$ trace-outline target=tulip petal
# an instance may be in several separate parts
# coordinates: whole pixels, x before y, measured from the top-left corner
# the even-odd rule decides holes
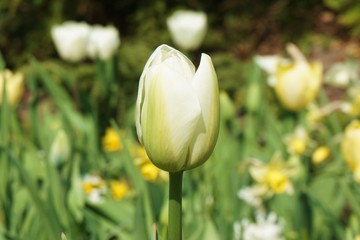
[[[160,168],[172,172],[182,168],[187,164],[189,151],[189,146],[192,141],[194,132],[197,127],[201,113],[200,105],[191,85],[182,75],[168,67],[163,65],[157,65],[152,70],[152,74],[148,74],[144,81],[148,83],[145,90],[146,93],[141,114],[141,119],[146,119],[146,121],[140,123],[142,127],[142,131],[143,143],[151,160]]]
[[[190,150],[191,156],[191,168],[197,167],[207,160],[211,154],[215,146],[219,130],[219,94],[217,78],[211,59],[208,55],[202,53],[200,64],[194,76],[192,85],[197,95],[202,110],[201,121],[195,134],[196,138],[193,144],[193,149]]]
[[[145,65],[144,69],[140,78],[138,94],[136,104],[135,116],[136,126],[138,138],[142,144],[142,129],[140,125],[141,119],[141,112],[142,106],[144,99],[144,94],[145,84],[148,85],[150,84],[150,80],[145,82],[145,76],[152,74],[152,67],[160,64],[167,59],[175,57],[179,60],[174,63],[170,61],[166,63],[175,69],[180,66],[185,77],[191,79],[195,72],[195,68],[191,61],[179,52],[173,48],[167,45],[163,44],[158,47],[152,54]],[[147,78],[152,79],[152,76]],[[146,87],[147,90],[149,87]]]
[[[295,63],[290,65],[278,65],[278,70],[276,74],[276,81],[275,90],[280,101],[287,109],[295,111],[303,107],[307,103],[305,99],[306,92],[308,84],[307,83],[307,76],[304,76],[308,70],[305,66],[299,65],[302,63]]]

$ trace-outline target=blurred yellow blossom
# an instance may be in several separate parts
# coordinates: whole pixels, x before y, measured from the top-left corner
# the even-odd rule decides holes
[[[353,97],[352,101],[350,102],[345,102],[342,104],[342,108],[341,108],[343,112],[351,116],[356,116],[360,114],[360,91],[359,94]]]
[[[289,185],[289,179],[283,172],[278,169],[274,167],[269,167],[265,176],[265,180],[268,184],[271,189],[276,193],[281,193],[285,192]]]
[[[123,145],[120,138],[117,133],[113,128],[107,128],[105,134],[103,138],[102,137],[103,149],[107,152],[113,152],[121,150],[123,147]]]
[[[330,149],[328,147],[324,146],[319,146],[321,147],[316,148],[312,154],[311,159],[312,163],[317,164],[319,164],[327,160],[330,155]]]
[[[341,144],[341,150],[345,161],[354,175],[354,178],[357,183],[360,183],[360,121],[358,120],[354,120],[346,127]]]
[[[134,158],[135,164],[139,167],[142,174],[146,180],[151,181],[156,181],[159,179],[166,180],[164,181],[168,180],[168,176],[167,172],[160,169],[155,166],[150,160],[143,146],[138,146]]]
[[[301,155],[305,152],[309,142],[309,138],[307,132],[304,127],[298,126],[293,133],[285,136],[285,142],[287,146],[287,149],[289,153],[297,155]]]
[[[4,83],[6,79],[5,89],[6,91],[7,99],[8,103],[13,106],[17,104],[19,101],[24,91],[24,77],[22,73],[18,72],[19,73],[14,73],[9,70],[5,70],[0,72],[0,103],[2,102],[3,96],[2,98]]]
[[[103,200],[103,196],[106,192],[106,183],[100,176],[96,175],[85,175],[82,180],[82,185],[84,192],[87,196],[88,200],[94,203],[99,203]]]
[[[287,47],[288,52],[292,57],[294,61],[290,63],[280,63],[277,65],[277,69],[275,73],[275,87],[274,85],[275,92],[281,103],[287,110],[293,111],[297,111],[303,108],[316,98],[317,95],[322,83],[322,64],[319,62],[315,62],[309,63],[297,47],[290,43]]]
[[[120,200],[126,196],[130,191],[130,188],[127,182],[126,181],[112,180],[110,183],[110,187],[112,195],[115,200]]]
[[[284,162],[280,156],[275,155],[269,163],[265,164],[258,160],[253,160],[249,169],[249,172],[252,178],[259,184],[265,186],[267,190],[265,195],[271,195],[275,194],[286,193],[290,194],[293,193],[293,186],[291,182],[290,178],[296,174],[296,170],[293,165],[289,162]]]

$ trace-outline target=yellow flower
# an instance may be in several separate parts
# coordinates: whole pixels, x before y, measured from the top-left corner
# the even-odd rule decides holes
[[[324,116],[324,115],[318,107],[314,105],[310,105],[309,110],[306,114],[306,119],[309,125],[311,126],[315,126],[320,123]]]
[[[360,114],[360,96],[358,93],[353,99],[351,103],[344,103],[343,107],[343,111],[351,116],[356,116]]]
[[[22,73],[15,73],[15,74],[9,70],[5,70],[1,72],[0,73],[0,105],[1,103],[3,98],[2,93],[3,95],[3,90],[4,82],[6,79],[5,89],[6,91],[8,104],[13,106],[17,104],[19,101],[24,91],[24,77]]]
[[[346,127],[341,144],[341,150],[345,161],[354,175],[354,178],[356,182],[360,183],[360,121],[358,120],[354,120]]]
[[[306,132],[305,128],[301,127],[297,127],[294,133],[286,136],[285,138],[285,142],[287,146],[287,149],[289,153],[297,155],[301,155],[305,152],[309,141],[307,132]]]
[[[319,164],[325,161],[330,155],[330,149],[328,147],[324,146],[319,146],[321,147],[316,148],[314,152],[312,153],[311,162],[315,164]]]
[[[106,191],[106,184],[104,180],[99,176],[95,175],[85,175],[82,180],[82,185],[84,192],[89,200],[94,203],[100,203],[102,200],[102,196]]]
[[[145,150],[143,146],[138,146],[137,151],[137,153],[134,160],[135,160],[136,165],[139,167],[142,174],[146,180],[151,181],[157,181],[159,178],[163,180],[167,180],[168,178],[167,172],[164,171],[160,169],[153,164],[148,157]]]
[[[112,195],[115,200],[120,200],[126,196],[130,191],[130,188],[127,182],[123,181],[116,180],[112,180],[110,183],[110,187]]]
[[[293,187],[289,177],[295,175],[293,168],[290,163],[285,163],[279,156],[275,155],[273,159],[267,164],[262,163],[262,162],[257,160],[252,162],[252,164],[249,169],[249,172],[252,178],[259,184],[267,188],[267,195],[286,193],[291,194],[293,191]]]
[[[105,134],[106,135],[102,138],[103,148],[106,152],[113,152],[121,150],[123,147],[121,140],[116,131],[112,128],[107,128]]]
[[[285,192],[289,184],[289,178],[282,172],[278,169],[274,167],[269,167],[265,176],[265,180],[270,188],[276,193],[281,193]]]
[[[317,95],[322,82],[322,64],[318,62],[309,63],[295,45],[288,45],[288,51],[294,60],[292,63],[283,63],[281,62],[277,65],[277,69],[275,73],[275,92],[281,103],[285,108],[291,111],[297,111],[303,108],[313,101]]]

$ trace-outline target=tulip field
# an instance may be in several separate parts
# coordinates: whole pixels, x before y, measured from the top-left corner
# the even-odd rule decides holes
[[[266,3],[253,0],[254,7],[250,10],[248,1],[187,1],[180,3],[136,1],[74,1],[10,0],[0,4],[0,136],[0,240],[360,240],[360,55],[358,1],[328,0],[311,2],[273,0]]]

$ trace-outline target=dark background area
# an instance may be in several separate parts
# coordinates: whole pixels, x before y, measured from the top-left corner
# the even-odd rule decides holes
[[[256,52],[265,54],[278,52],[282,50],[285,43],[290,41],[302,45],[304,49],[313,49],[315,43],[322,48],[328,47],[335,38],[345,42],[357,40],[357,27],[360,17],[353,16],[352,9],[360,8],[360,4],[355,1],[347,0],[333,1],[329,0],[323,1],[258,0],[194,1],[163,1],[140,0],[136,1],[88,0],[6,0],[0,2],[0,49],[9,68],[15,68],[25,63],[31,55],[41,60],[57,56],[49,34],[52,26],[67,20],[84,21],[90,24],[113,24],[119,29],[122,42],[137,40],[141,40],[151,47],[156,46],[163,42],[169,41],[169,35],[166,29],[166,19],[175,9],[184,8],[204,11],[208,14],[209,26],[208,34],[203,46],[207,51],[230,51],[237,58],[247,58]],[[343,21],[344,16],[351,19],[347,21]]]

